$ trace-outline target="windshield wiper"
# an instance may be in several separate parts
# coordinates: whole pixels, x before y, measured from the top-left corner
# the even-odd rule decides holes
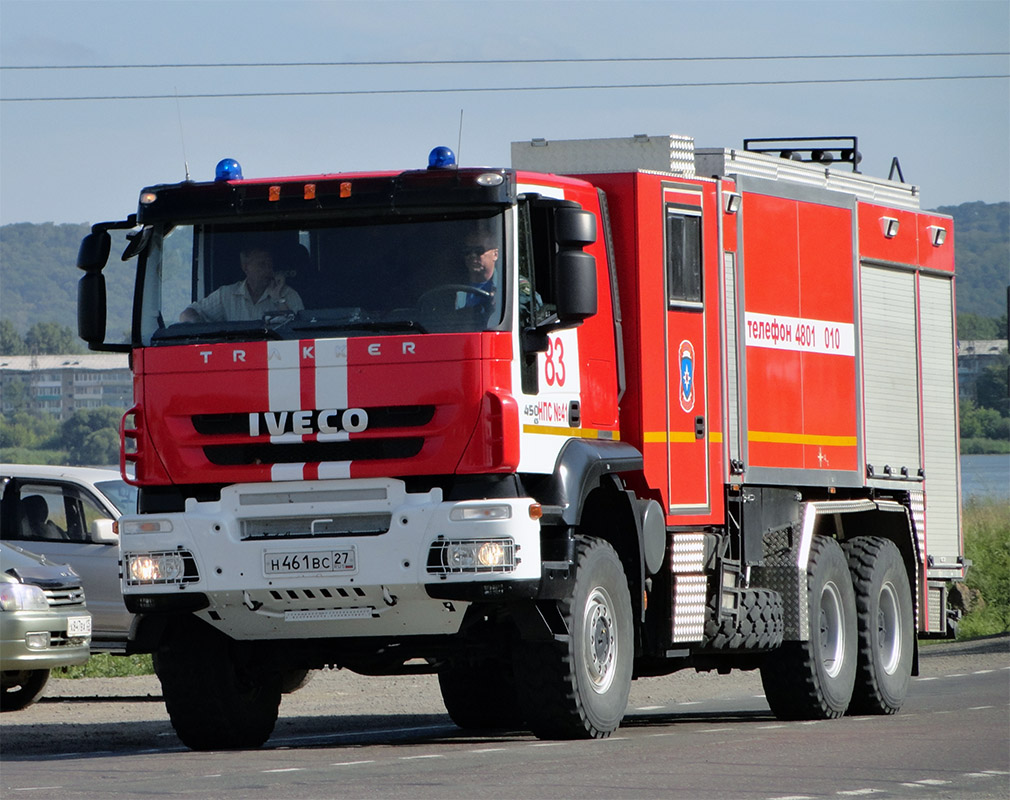
[[[335,320],[316,320],[290,326],[290,330],[301,331],[317,331],[321,330],[344,331],[410,332],[427,333],[426,329],[419,323],[413,320],[408,319],[404,320],[370,320],[350,322]]]
[[[267,326],[260,322],[243,322],[241,323],[177,323],[156,331],[152,335],[152,341],[226,341],[243,340],[253,336],[274,339],[282,338],[276,329]]]

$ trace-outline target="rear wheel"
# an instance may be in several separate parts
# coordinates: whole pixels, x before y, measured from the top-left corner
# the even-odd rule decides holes
[[[858,663],[855,686],[848,713],[863,714],[894,714],[900,709],[906,696],[910,680],[915,634],[910,585],[901,555],[893,542],[877,537],[858,537],[845,545],[855,596],[858,624]]]
[[[228,638],[203,624],[194,623],[185,627],[185,633],[174,637],[169,647],[154,654],[154,668],[161,682],[166,706],[173,726],[182,743],[195,750],[257,748],[268,739],[276,722],[281,694],[281,673],[260,668],[248,658],[242,658]]]
[[[856,673],[857,639],[855,599],[845,556],[837,541],[816,535],[811,544],[807,573],[807,597],[809,616],[809,637],[807,641],[787,642],[770,654],[760,670],[768,704],[779,719],[832,719],[844,714],[851,700]]]
[[[515,650],[515,669],[523,715],[530,729],[540,738],[605,738],[617,729],[625,713],[630,689],[633,661],[633,621],[629,588],[620,559],[610,544],[598,539],[578,537],[576,541],[576,579],[571,597],[557,603],[569,634],[563,641],[520,643]]]
[[[0,711],[4,712],[24,709],[34,703],[42,695],[50,677],[50,670],[23,670],[19,671],[4,671],[2,679],[2,690],[0,690]]]

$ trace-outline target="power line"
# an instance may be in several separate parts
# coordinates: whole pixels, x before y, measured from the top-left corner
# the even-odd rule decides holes
[[[1008,79],[1010,74],[991,74],[987,75],[885,77],[875,78],[802,79],[790,80],[688,82],[527,86],[388,89],[294,91],[148,94],[144,95],[109,95],[0,98],[0,102],[52,102],[193,99],[223,99],[375,95],[409,95],[465,93],[484,93],[634,89],[704,88],[732,87],[873,83],[888,82],[915,82]]]
[[[1010,56],[1010,52],[947,52],[943,53],[801,54],[790,55],[638,57],[562,58],[500,59],[455,59],[344,61],[264,62],[245,62],[137,64],[69,65],[0,65],[0,70],[83,70],[225,68],[253,68],[395,66],[501,65],[618,63],[725,62],[789,60],[948,58]]]

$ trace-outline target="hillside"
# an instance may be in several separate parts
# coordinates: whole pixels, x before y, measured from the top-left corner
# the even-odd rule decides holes
[[[90,230],[87,224],[19,223],[0,227],[0,319],[10,320],[21,335],[35,322],[56,322],[76,330],[76,298],[79,273],[74,267],[80,239]],[[1010,279],[1010,203],[989,204],[975,202],[937,209],[954,217],[958,282],[957,289],[958,312],[997,318],[1006,313],[1006,287]],[[108,327],[110,340],[126,340],[122,334],[129,328],[134,261],[125,265],[114,255],[122,252],[122,232],[114,232],[113,256],[107,269],[110,318]]]

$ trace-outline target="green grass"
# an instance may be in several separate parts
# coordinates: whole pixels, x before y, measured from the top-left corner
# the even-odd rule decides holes
[[[972,498],[963,507],[963,528],[966,558],[971,562],[965,581],[969,588],[978,592],[981,601],[961,619],[958,628],[958,640],[1010,632],[1010,503],[990,498]]]
[[[67,667],[52,671],[52,678],[93,678],[124,677],[142,675],[149,675],[154,673],[151,656],[145,655],[115,656],[106,654],[96,654],[91,657],[88,662],[82,665]]]

